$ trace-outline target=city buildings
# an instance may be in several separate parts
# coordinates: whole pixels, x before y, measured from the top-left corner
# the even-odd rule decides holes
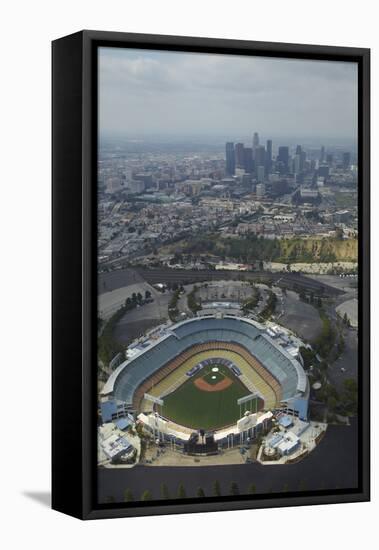
[[[118,266],[161,264],[166,260],[160,249],[175,242],[189,240],[209,234],[218,235],[220,239],[235,236],[259,235],[266,239],[303,238],[331,235],[342,229],[344,238],[356,234],[358,226],[357,213],[357,158],[355,148],[349,151],[342,147],[308,146],[301,143],[276,143],[270,138],[265,141],[266,146],[260,145],[258,132],[253,137],[253,148],[248,143],[228,141],[223,148],[173,150],[168,146],[164,150],[139,152],[108,148],[99,155],[99,236],[98,257],[100,269],[114,269]],[[209,266],[209,260],[198,259],[197,266]]]
[[[229,175],[233,175],[235,172],[235,157],[234,144],[233,142],[229,142],[227,143],[226,144],[226,174]]]

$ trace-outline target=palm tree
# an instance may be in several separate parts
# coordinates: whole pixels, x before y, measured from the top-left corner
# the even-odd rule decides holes
[[[299,485],[299,490],[303,491],[306,490],[307,486],[306,481],[304,480],[300,480]]]
[[[164,483],[162,483],[161,486],[161,497],[164,499],[169,499],[170,497],[168,488],[166,484]]]
[[[221,496],[221,491],[220,484],[218,480],[216,480],[213,485],[213,495],[216,496]]]
[[[178,493],[177,491],[178,498],[185,498],[186,496],[186,492],[183,484],[181,483],[178,488]]]
[[[230,486],[230,494],[233,495],[239,495],[239,490],[238,486],[236,482],[232,482]]]
[[[125,502],[129,502],[134,501],[134,497],[132,492],[130,488],[127,488],[124,493],[124,500]]]
[[[144,501],[148,501],[152,499],[152,496],[150,491],[149,490],[145,490],[142,494],[141,496],[141,500]]]

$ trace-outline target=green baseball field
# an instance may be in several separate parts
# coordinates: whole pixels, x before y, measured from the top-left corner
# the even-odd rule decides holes
[[[237,404],[237,399],[249,394],[249,391],[227,367],[214,364],[210,367],[206,367],[189,379],[175,391],[164,398],[164,404],[162,411],[163,416],[181,425],[196,429],[214,430],[230,425],[236,422],[240,416],[240,408]],[[218,371],[211,370],[216,366]]]

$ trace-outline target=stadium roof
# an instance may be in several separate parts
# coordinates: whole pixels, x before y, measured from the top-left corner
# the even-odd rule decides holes
[[[132,424],[132,422],[130,419],[126,418],[120,418],[114,421],[118,429],[119,428],[121,430],[125,430],[126,428]]]
[[[102,402],[100,406],[101,408],[101,414],[103,423],[109,422],[112,420],[112,416],[116,414],[117,414],[117,406],[115,402],[111,400],[103,402]]]
[[[282,399],[286,400],[300,393],[306,393],[308,380],[301,364],[272,338],[266,333],[266,327],[250,319],[242,318],[228,315],[221,318],[210,316],[191,319],[173,325],[164,331],[158,339],[149,341],[148,345],[136,356],[125,361],[113,372],[102,390],[102,395],[107,395],[113,393],[114,397],[131,405],[134,392],[143,381],[183,352],[196,344],[210,342],[222,342],[235,343],[243,347],[257,359],[274,377],[279,383],[282,389]]]

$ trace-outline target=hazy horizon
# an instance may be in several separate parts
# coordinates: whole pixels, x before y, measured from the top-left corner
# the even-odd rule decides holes
[[[294,143],[300,139],[316,144],[357,142],[358,92],[356,63],[239,56],[115,48],[99,48],[99,132],[102,139],[140,139],[146,141],[178,138],[184,140],[251,141],[253,132],[258,131],[262,142],[267,139],[280,140]]]

